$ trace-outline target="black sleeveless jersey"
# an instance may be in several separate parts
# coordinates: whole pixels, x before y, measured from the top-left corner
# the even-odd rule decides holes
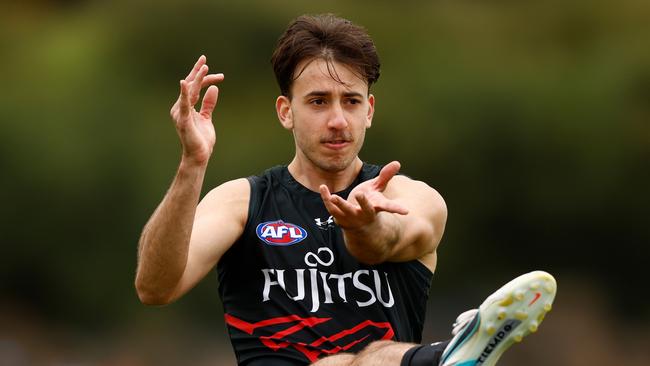
[[[247,222],[243,234],[223,256],[218,264],[219,289],[229,334],[239,365],[305,365],[325,356],[345,351],[357,352],[373,341],[385,339],[420,343],[422,330],[432,273],[419,261],[366,265],[357,261],[346,249],[341,229],[336,225],[326,209],[319,194],[304,187],[291,176],[286,166],[270,168],[260,176],[250,177],[251,193]],[[380,167],[364,164],[359,175],[350,187],[338,194],[345,199],[355,186],[378,175]]]

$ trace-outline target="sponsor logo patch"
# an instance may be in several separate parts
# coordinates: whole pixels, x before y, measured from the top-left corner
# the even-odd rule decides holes
[[[330,215],[326,220],[322,220],[321,218],[314,218],[315,222],[319,229],[324,230],[326,230],[331,227],[334,227],[334,221],[333,216]]]
[[[298,243],[307,237],[307,231],[298,225],[287,223],[281,220],[270,221],[259,224],[256,228],[256,233],[259,238],[267,244],[278,246],[289,246]]]

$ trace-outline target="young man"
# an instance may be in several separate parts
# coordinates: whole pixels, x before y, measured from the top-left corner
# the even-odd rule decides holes
[[[318,365],[379,364],[452,364],[473,360],[483,365],[495,361],[507,346],[530,331],[519,324],[548,311],[556,288],[551,276],[538,271],[514,280],[490,298],[476,311],[459,318],[455,339],[448,343],[419,347],[430,283],[436,264],[436,250],[444,231],[447,212],[442,196],[425,184],[397,174],[401,165],[396,161],[381,167],[362,162],[358,155],[373,117],[375,100],[369,89],[379,76],[379,60],[373,43],[363,28],[331,15],[303,16],[292,22],[279,41],[271,60],[281,92],[275,104],[281,126],[293,133],[296,153],[289,165],[269,169],[259,176],[232,180],[213,189],[198,203],[205,172],[216,138],[211,119],[223,74],[209,74],[205,56],[201,56],[188,76],[180,82],[180,97],[170,111],[182,144],[182,157],[175,179],[165,197],[145,227],[140,240],[136,289],[144,304],[167,304],[184,295],[216,265],[226,321],[239,365],[303,365],[318,361]],[[195,108],[203,88],[207,87],[199,112]],[[507,322],[519,314],[517,326]]]

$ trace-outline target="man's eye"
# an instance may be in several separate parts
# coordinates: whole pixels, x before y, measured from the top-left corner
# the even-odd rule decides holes
[[[361,102],[360,100],[356,99],[349,99],[348,102],[350,104],[360,104]]]
[[[318,105],[323,105],[325,103],[323,99],[315,99],[311,101],[311,104]]]

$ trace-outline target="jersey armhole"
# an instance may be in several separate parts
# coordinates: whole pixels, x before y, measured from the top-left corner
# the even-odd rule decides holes
[[[259,185],[260,185],[261,177],[257,176],[250,176],[246,178],[250,185],[250,193],[247,219],[245,224],[244,229],[245,230],[249,228],[250,224],[254,219],[256,215],[260,208],[261,202],[259,195],[261,191]]]

